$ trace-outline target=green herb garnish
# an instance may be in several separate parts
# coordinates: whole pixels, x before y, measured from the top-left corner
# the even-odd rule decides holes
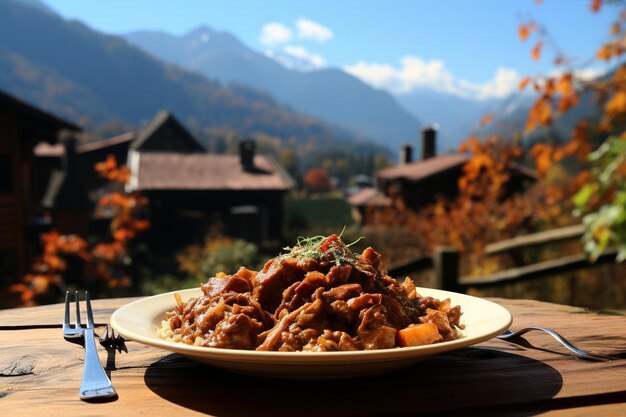
[[[323,260],[333,262],[338,266],[342,264],[354,264],[358,257],[348,248],[360,241],[362,237],[349,244],[345,244],[341,239],[342,231],[340,235],[334,234],[328,236],[298,237],[296,245],[292,247],[285,247],[282,249],[288,252],[280,255],[285,258],[292,257],[298,258],[303,257],[312,258],[321,261]]]

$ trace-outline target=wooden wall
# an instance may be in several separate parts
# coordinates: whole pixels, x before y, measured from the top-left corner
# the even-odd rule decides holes
[[[17,123],[8,118],[0,118],[0,174],[2,178],[0,193],[0,282],[7,283],[12,282],[24,273],[26,255],[24,229],[22,226],[24,222],[24,198],[22,194],[24,166],[22,154],[18,138],[18,130]]]

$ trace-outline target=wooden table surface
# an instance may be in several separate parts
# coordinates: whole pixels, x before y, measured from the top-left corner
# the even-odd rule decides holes
[[[577,359],[548,336],[537,332],[530,333],[518,344],[493,339],[475,346],[436,356],[400,371],[356,379],[310,381],[284,380],[238,375],[199,364],[180,356],[133,342],[127,342],[127,352],[113,354],[99,347],[101,361],[107,364],[119,397],[109,402],[92,403],[81,401],[77,396],[82,374],[83,348],[67,342],[61,336],[62,304],[0,311],[0,409],[5,416],[129,416],[136,415],[165,416],[188,415],[241,416],[360,416],[428,415],[525,416],[533,415],[566,416],[626,416],[626,316],[599,314],[579,308],[528,300],[491,299],[507,308],[514,316],[513,329],[533,325],[553,328],[582,348],[600,353],[617,355],[618,359],[604,362],[594,362]],[[106,324],[112,312],[132,299],[94,300],[96,322]]]

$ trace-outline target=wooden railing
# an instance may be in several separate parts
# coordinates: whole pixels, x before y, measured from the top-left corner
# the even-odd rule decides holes
[[[434,287],[455,292],[466,292],[469,287],[479,288],[503,286],[515,282],[526,281],[572,271],[588,268],[608,262],[615,262],[618,251],[614,249],[605,250],[593,263],[586,255],[582,253],[527,265],[523,265],[521,250],[534,246],[553,243],[580,238],[584,232],[583,226],[577,225],[544,232],[522,236],[512,239],[491,244],[486,247],[486,255],[509,253],[517,266],[513,268],[505,270],[483,277],[461,277],[459,271],[459,252],[453,247],[440,247],[435,250],[432,257],[421,257],[401,265],[395,266],[389,269],[389,274],[396,278],[430,269],[434,269]]]

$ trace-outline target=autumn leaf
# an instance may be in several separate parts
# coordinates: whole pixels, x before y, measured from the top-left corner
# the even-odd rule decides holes
[[[626,112],[626,91],[621,89],[612,96],[605,106],[605,112],[608,117],[612,118]]]
[[[613,45],[609,43],[609,44],[602,45],[598,51],[596,52],[596,56],[599,60],[603,60],[605,61],[611,59],[613,55]]]
[[[464,171],[470,178],[478,176],[483,168],[489,168],[493,163],[493,159],[485,154],[477,154],[472,157],[464,166]]]
[[[133,229],[137,231],[144,231],[148,229],[150,225],[150,222],[147,220],[134,220],[133,224],[132,225]]]
[[[613,77],[613,83],[617,85],[622,84],[626,85],[626,65],[622,65],[616,70],[615,71]]]
[[[495,120],[495,116],[492,114],[487,114],[483,116],[480,121],[480,126],[483,127],[490,124]]]
[[[117,165],[115,157],[112,155],[108,155],[105,161],[100,162],[96,163],[94,167],[95,171],[101,175],[105,175],[110,171],[116,168]]]
[[[569,95],[575,92],[572,84],[573,78],[572,73],[568,72],[560,77],[556,83],[555,87],[557,92],[563,95]]]
[[[614,36],[619,34],[621,30],[621,26],[620,22],[614,22],[611,26],[610,33],[613,37]]]
[[[591,5],[590,7],[593,12],[596,13],[599,11],[602,5],[602,0],[592,0]]]
[[[571,134],[572,138],[572,142],[577,144],[577,158],[580,160],[585,160],[591,151],[591,145],[588,139],[589,135],[589,122],[584,119],[579,121],[574,129]]]
[[[529,116],[527,121],[525,129],[529,131],[537,127],[546,125],[550,125],[552,121],[552,106],[549,97],[544,95],[536,101],[532,107],[529,112]]]
[[[540,174],[545,174],[552,164],[553,159],[553,154],[554,150],[552,146],[548,144],[538,143],[534,145],[529,154],[534,158],[537,171]]]
[[[528,76],[527,76],[523,78],[522,78],[519,83],[518,85],[518,89],[522,90],[523,89],[528,85],[531,80],[532,79]]]
[[[557,107],[557,108],[560,113],[564,113],[573,107],[578,103],[579,99],[578,95],[576,94],[572,94],[564,96],[559,100]]]
[[[543,91],[544,95],[551,97],[553,96],[556,90],[556,84],[553,78],[547,78],[545,81]]]
[[[528,39],[530,32],[528,25],[524,24],[520,24],[518,28],[518,34],[521,41],[525,41]]]
[[[539,40],[532,49],[531,52],[531,56],[533,59],[533,60],[537,61],[540,59],[543,45],[543,41]]]
[[[135,231],[131,229],[125,228],[120,228],[122,229],[115,230],[113,233],[113,238],[117,241],[121,242],[125,242],[135,237]]]
[[[475,136],[471,136],[459,146],[459,152],[462,153],[468,152],[477,153],[480,149],[481,142],[480,139]]]

